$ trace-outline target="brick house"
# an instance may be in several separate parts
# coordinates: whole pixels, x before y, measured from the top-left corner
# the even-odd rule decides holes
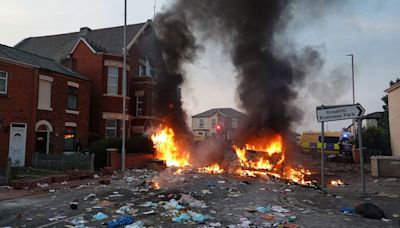
[[[90,138],[94,140],[105,137],[120,137],[122,132],[122,91],[123,59],[123,26],[100,29],[81,28],[79,32],[39,37],[26,38],[15,46],[16,48],[52,59],[90,79],[93,83],[91,88],[90,127]],[[160,51],[157,47],[157,40],[152,21],[150,20],[144,23],[127,25],[127,109],[126,122],[127,130],[126,135],[139,134],[144,132],[148,126],[156,124],[158,120],[153,116],[154,87],[157,80],[159,70],[163,63]]]
[[[35,151],[45,153],[61,153],[74,150],[74,146],[79,138],[83,148],[88,145],[88,124],[90,100],[89,98],[91,82],[83,76],[66,68],[52,60],[0,44],[0,166],[5,165],[7,158],[11,158],[13,166],[22,166],[32,164],[32,158]]]
[[[215,108],[192,116],[192,132],[196,140],[203,140],[210,137],[220,137],[228,141],[232,140],[234,134],[241,122],[245,116],[245,114],[231,108]]]

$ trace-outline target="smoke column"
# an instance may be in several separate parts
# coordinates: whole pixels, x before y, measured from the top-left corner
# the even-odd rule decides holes
[[[285,29],[291,18],[290,11],[291,1],[283,0],[276,1],[262,0],[177,0],[171,7],[157,17],[156,22],[165,56],[167,60],[166,64],[174,74],[170,87],[171,91],[165,95],[165,99],[176,87],[181,85],[182,81],[181,69],[182,61],[192,61],[198,48],[195,41],[194,32],[201,34],[203,39],[221,43],[230,55],[235,68],[238,81],[237,91],[241,106],[247,111],[248,118],[241,127],[236,141],[245,142],[248,138],[266,134],[280,133],[284,135],[288,133],[292,122],[300,120],[302,116],[301,111],[292,104],[297,95],[294,87],[303,81],[306,75],[320,66],[322,62],[319,53],[315,49],[308,47],[301,51],[292,52],[288,50],[276,50],[275,36]],[[171,95],[181,95],[175,92]]]
[[[196,43],[192,32],[189,30],[187,21],[185,15],[171,11],[167,11],[156,15],[155,21],[159,43],[165,64],[165,66],[161,68],[162,73],[156,86],[157,96],[155,103],[156,110],[158,115],[164,118],[164,121],[173,127],[178,138],[184,141],[189,138],[190,133],[185,121],[186,117],[186,114],[182,107],[181,86],[184,80],[182,65],[185,62],[189,62],[194,60],[196,56],[196,52],[199,47]]]

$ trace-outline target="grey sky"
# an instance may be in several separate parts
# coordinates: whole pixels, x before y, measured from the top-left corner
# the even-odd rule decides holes
[[[366,109],[367,113],[381,111],[383,91],[387,88],[390,80],[400,77],[400,44],[399,40],[400,34],[399,18],[400,1],[393,0],[381,1],[377,0],[359,1],[347,1],[345,6],[329,8],[330,10],[302,11],[294,16],[296,20],[288,27],[287,35],[293,39],[298,48],[307,45],[319,46],[325,60],[325,64],[323,70],[305,81],[304,85],[300,87],[301,92],[297,103],[303,109],[305,116],[303,123],[297,126],[299,130],[317,130],[319,126],[315,119],[315,107],[321,104],[339,104],[352,102],[351,83],[351,59],[345,56],[350,53],[355,54],[356,94],[356,101],[361,103]],[[0,0],[0,29],[1,27],[0,43],[12,46],[27,37],[57,34],[78,31],[80,27],[101,28],[123,25],[123,0],[34,0]],[[236,86],[233,67],[222,47],[214,44],[205,44],[205,51],[194,64],[188,64],[186,68],[188,79],[183,89],[184,105],[190,116],[214,107],[230,107],[238,108],[235,92]],[[153,18],[154,0],[128,0],[128,24],[139,23]],[[329,130],[336,130],[348,125],[351,121],[343,121],[329,124]],[[171,1],[165,0],[157,0],[157,11]]]

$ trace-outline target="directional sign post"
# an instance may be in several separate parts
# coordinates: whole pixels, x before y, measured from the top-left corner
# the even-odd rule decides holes
[[[317,118],[318,122],[324,122],[341,120],[350,119],[357,119],[362,117],[365,111],[365,109],[359,104],[350,104],[352,105],[348,105],[326,106],[321,106],[317,107]]]
[[[358,119],[358,127],[359,143],[360,163],[362,184],[363,192],[363,196],[366,197],[366,191],[364,173],[364,166],[362,146],[362,127],[361,123],[365,110],[358,102],[357,104],[341,105],[325,106],[323,105],[316,108],[317,121],[321,123],[321,141],[322,145],[321,150],[321,187],[324,196],[326,192],[325,169],[325,155],[324,151],[325,147],[324,132],[324,122],[335,121],[349,119]]]

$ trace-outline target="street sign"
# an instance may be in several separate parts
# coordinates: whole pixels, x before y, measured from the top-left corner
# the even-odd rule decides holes
[[[364,115],[365,109],[358,103],[356,104],[343,105],[327,106],[318,106],[316,110],[317,120],[319,122],[324,122],[341,120],[350,119],[356,119],[360,118]]]

